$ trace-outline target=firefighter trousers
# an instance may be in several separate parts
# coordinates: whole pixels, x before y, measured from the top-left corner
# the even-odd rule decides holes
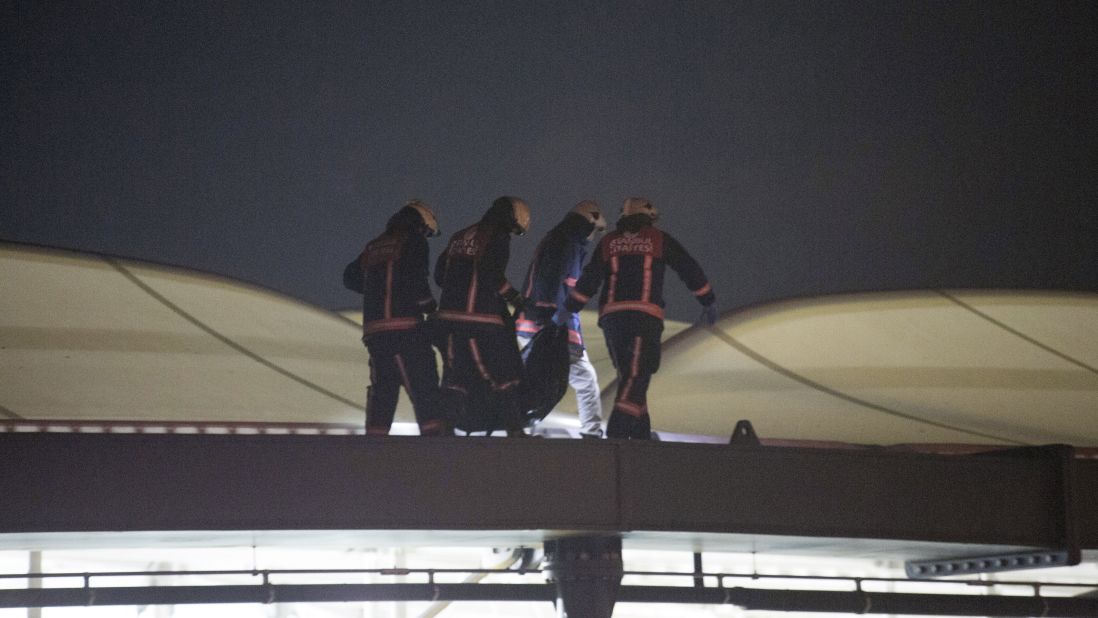
[[[658,370],[660,362],[660,344],[663,327],[662,320],[640,312],[624,311],[603,316],[600,321],[610,356],[617,373],[617,391],[607,427],[607,438],[647,440],[651,438],[650,418],[647,403],[647,392],[652,375]]]
[[[436,358],[428,337],[418,329],[385,333],[371,336],[366,342],[370,357],[370,374],[371,384],[368,390],[366,408],[366,435],[389,435],[397,406],[400,388],[403,386],[411,401],[421,435],[440,435],[451,433],[443,419],[439,393],[439,382]]]
[[[469,432],[503,429],[513,436],[523,432],[524,421],[521,406],[519,385],[521,380],[522,362],[512,330],[503,329],[470,329],[448,328],[437,342],[443,357],[444,368],[441,388],[447,401],[456,409],[457,421],[454,426]]]

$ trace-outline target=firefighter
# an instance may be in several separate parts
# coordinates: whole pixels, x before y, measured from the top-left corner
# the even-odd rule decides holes
[[[434,273],[435,281],[441,288],[439,307],[434,320],[435,343],[442,353],[444,368],[441,388],[448,409],[458,418],[474,420],[462,428],[491,431],[500,425],[512,437],[525,436],[519,392],[522,365],[515,339],[514,326],[508,303],[519,313],[523,305],[521,294],[507,281],[506,268],[509,260],[511,236],[525,234],[529,226],[530,214],[528,205],[520,198],[505,196],[495,200],[479,222],[455,233],[437,260]]]
[[[566,310],[578,312],[601,287],[599,302],[599,325],[603,330],[612,361],[617,371],[618,382],[614,405],[607,427],[607,438],[651,439],[651,426],[646,396],[651,376],[658,370],[660,359],[660,343],[664,314],[663,285],[665,265],[673,269],[703,306],[702,321],[712,325],[716,319],[715,295],[701,267],[672,236],[654,226],[660,215],[653,204],[644,198],[625,199],[615,230],[604,237],[566,302]]]
[[[528,344],[535,334],[551,321],[566,327],[568,331],[570,358],[568,381],[576,394],[578,414],[581,422],[581,436],[587,438],[601,438],[603,434],[601,410],[601,394],[596,373],[585,348],[578,314],[565,311],[565,301],[580,275],[587,252],[586,246],[607,228],[606,219],[602,216],[598,203],[592,200],[585,200],[580,202],[567,213],[562,221],[549,231],[537,248],[522,287],[527,309],[516,320],[516,329],[521,344]]]
[[[347,265],[344,271],[344,286],[363,295],[363,340],[370,354],[370,385],[367,392],[366,413],[366,434],[372,436],[389,434],[394,417],[400,388],[404,387],[411,400],[421,435],[453,435],[443,416],[439,398],[437,361],[424,325],[424,317],[438,308],[429,286],[429,250],[426,238],[440,234],[435,214],[420,200],[410,200],[390,218],[383,233],[368,243],[358,258]]]

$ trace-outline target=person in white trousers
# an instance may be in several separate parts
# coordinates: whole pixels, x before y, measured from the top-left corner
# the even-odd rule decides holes
[[[568,328],[570,355],[569,384],[576,392],[578,413],[581,423],[581,436],[587,438],[599,438],[603,436],[601,405],[601,393],[596,373],[585,348],[578,314],[566,312],[564,302],[582,269],[587,245],[606,229],[606,223],[600,212],[598,204],[592,200],[584,200],[571,209],[560,223],[548,232],[538,245],[521,290],[525,299],[524,310],[516,318],[516,332],[521,346],[527,342],[551,320]]]

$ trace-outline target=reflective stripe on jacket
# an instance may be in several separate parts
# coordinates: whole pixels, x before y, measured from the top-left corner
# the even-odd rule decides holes
[[[378,333],[415,329],[421,321],[423,314],[433,311],[436,305],[428,283],[429,266],[428,245],[425,237],[411,230],[395,229],[386,232],[368,243],[358,258],[347,265],[344,271],[344,286],[363,294],[363,339]]]
[[[602,239],[595,254],[584,270],[567,302],[569,310],[578,311],[601,288],[599,299],[600,317],[623,311],[637,311],[660,319],[664,318],[663,286],[665,266],[670,266],[703,305],[709,305],[716,299],[702,269],[676,239],[651,224],[644,225],[635,230],[625,229],[619,224],[619,228]]]
[[[470,326],[504,326],[503,316],[507,306],[502,296],[514,290],[505,275],[510,251],[510,232],[490,224],[478,223],[455,233],[437,260],[434,273],[435,281],[441,288],[437,318],[442,322],[461,323]]]

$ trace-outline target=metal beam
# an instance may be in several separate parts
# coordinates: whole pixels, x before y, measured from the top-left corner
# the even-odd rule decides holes
[[[1021,457],[1007,453],[976,456],[934,455],[873,450],[766,447],[744,449],[723,445],[603,441],[339,436],[156,435],[0,433],[4,465],[0,470],[0,533],[127,531],[400,530],[567,530],[573,534],[686,532],[893,540],[1057,549],[1070,531],[1082,549],[1098,549],[1098,461]],[[1074,490],[1071,509],[1065,509],[1062,465],[1070,466]]]

